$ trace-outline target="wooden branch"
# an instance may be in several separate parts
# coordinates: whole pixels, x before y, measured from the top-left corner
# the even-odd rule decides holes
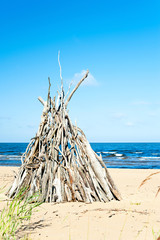
[[[73,90],[69,96],[65,104],[65,106],[66,108],[73,95],[81,84],[87,77],[89,73],[89,70],[87,70],[86,74],[84,76],[79,82]]]
[[[49,105],[50,99],[50,86],[51,88],[50,78],[48,77],[49,84],[48,93],[47,102]]]
[[[38,97],[38,99],[42,104],[44,107],[45,101],[41,98],[43,97]]]
[[[60,74],[61,84],[61,88],[63,88],[63,82],[62,73],[60,61],[60,50],[58,53],[58,61],[60,70]]]

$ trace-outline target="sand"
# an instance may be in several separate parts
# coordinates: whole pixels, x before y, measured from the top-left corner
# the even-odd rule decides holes
[[[112,201],[108,203],[96,203],[88,204],[75,202],[55,204],[53,203],[50,204],[46,203],[42,204],[32,216],[30,223],[26,226],[24,230],[18,233],[19,236],[29,235],[30,239],[37,240],[41,240],[45,239],[52,240],[124,240],[141,239],[148,240],[157,239],[160,234],[160,193],[155,197],[160,185],[160,174],[156,174],[139,189],[138,188],[141,183],[149,174],[159,172],[159,170],[139,169],[109,169],[109,171],[123,197],[123,201]],[[9,187],[14,178],[14,171],[19,170],[15,167],[0,167],[0,186],[4,186]],[[4,193],[0,193],[0,197],[1,203],[0,208],[1,210],[6,203],[6,197]]]

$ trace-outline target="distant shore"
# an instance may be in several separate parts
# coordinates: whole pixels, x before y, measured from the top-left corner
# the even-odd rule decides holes
[[[139,189],[137,188],[147,176],[153,173],[159,172],[159,170],[153,169],[108,169],[123,198],[123,201],[112,201],[108,203],[99,203],[88,204],[75,202],[55,204],[54,202],[50,204],[46,203],[42,204],[38,211],[33,214],[29,228],[19,233],[19,237],[29,233],[30,238],[34,240],[52,239],[61,240],[69,239],[78,240],[82,239],[85,240],[99,240],[104,239],[108,240],[131,239],[144,239],[148,240],[155,239],[154,235],[158,237],[158,231],[160,235],[160,210],[159,206],[160,198],[160,192],[155,199],[160,183],[160,174],[153,175],[150,180],[146,181],[144,185]],[[6,186],[5,190],[10,186],[14,179],[14,172],[18,171],[18,167],[0,167],[0,187]],[[7,198],[3,191],[0,195],[1,203],[0,210],[5,206]]]

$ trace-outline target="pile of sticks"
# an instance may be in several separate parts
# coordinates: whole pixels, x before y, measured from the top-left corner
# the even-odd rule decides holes
[[[66,98],[63,87],[63,81],[61,77],[61,90],[58,94],[57,102],[55,102],[56,96],[53,100],[50,96],[50,78],[49,81],[49,85],[47,101],[44,101],[40,96],[38,99],[43,105],[43,112],[41,118],[41,122],[36,136],[32,138],[25,152],[22,156],[22,164],[17,175],[11,187],[8,192],[8,196],[12,198],[24,187],[27,187],[26,196],[31,196],[38,192],[40,193],[40,201],[49,202],[81,201],[86,202],[100,201],[105,202],[115,199],[120,200],[121,198],[120,194],[115,185],[102,159],[101,155],[99,156],[93,151],[83,131],[72,123],[68,115],[67,106],[73,95],[83,81],[87,78],[89,71],[87,71],[84,77],[79,82],[70,95]]]

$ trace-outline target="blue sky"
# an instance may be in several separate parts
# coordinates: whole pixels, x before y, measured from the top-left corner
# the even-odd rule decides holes
[[[78,81],[85,70],[89,68],[91,75],[84,85],[80,87],[72,99],[69,105],[70,116],[73,122],[76,120],[77,124],[84,131],[91,142],[147,142],[160,141],[160,13],[160,1],[101,1],[39,1],[8,1],[0,2],[0,142],[28,142],[35,134],[39,126],[42,107],[37,99],[38,95],[46,99],[48,86],[48,76],[50,76],[52,85],[52,97],[60,86],[58,59],[58,51],[60,50],[60,57],[64,82],[66,91],[71,80]]]

